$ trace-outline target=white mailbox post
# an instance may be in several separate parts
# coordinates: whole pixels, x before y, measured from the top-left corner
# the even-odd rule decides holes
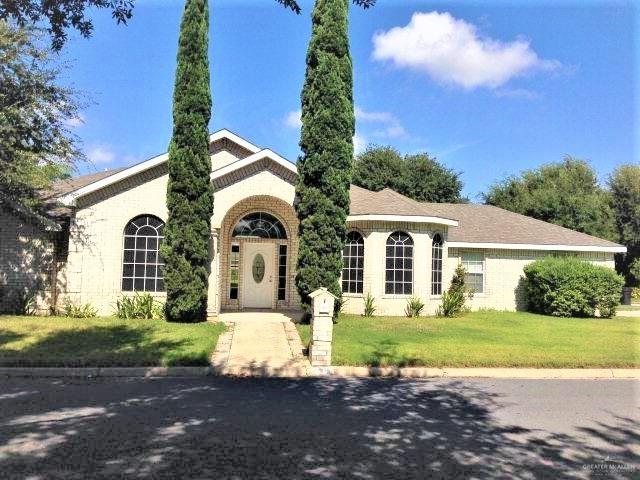
[[[329,367],[331,364],[331,348],[333,325],[333,321],[334,303],[337,298],[333,294],[323,287],[311,293],[312,305],[311,334],[311,343],[309,349],[309,356],[311,365],[315,367]]]

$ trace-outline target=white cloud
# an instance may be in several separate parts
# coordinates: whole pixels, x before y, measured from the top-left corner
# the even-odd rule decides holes
[[[534,100],[539,98],[542,96],[538,92],[526,89],[511,89],[505,88],[496,90],[495,94],[499,97],[516,98],[521,98],[530,100]]]
[[[111,163],[115,160],[116,156],[114,152],[106,145],[96,145],[89,148],[86,154],[88,161],[94,164],[107,164]]]
[[[291,128],[300,129],[302,125],[301,114],[301,110],[294,110],[296,111],[291,111],[286,115],[284,119],[284,123],[287,127]]]
[[[354,109],[356,121],[362,123],[375,123],[380,124],[382,128],[380,128],[374,132],[375,136],[383,138],[402,138],[407,136],[407,132],[398,119],[394,115],[389,112],[383,112],[367,111],[357,106]]]
[[[397,118],[389,112],[377,111],[368,111],[363,109],[355,105],[354,112],[356,121],[359,125],[366,124],[372,124],[378,127],[371,131],[369,135],[380,138],[393,139],[408,137],[408,135],[405,129]],[[302,126],[301,117],[301,110],[295,110],[287,113],[282,121],[287,128],[298,129]],[[355,154],[365,150],[370,141],[360,131],[353,136]]]
[[[427,13],[415,12],[407,25],[376,33],[373,37],[373,58],[380,61],[390,61],[398,67],[408,68],[426,73],[439,83],[457,85],[469,90],[479,87],[497,88],[505,84],[512,78],[533,70],[551,70],[560,67],[560,62],[540,59],[530,46],[530,42],[524,39],[505,42],[482,36],[475,25],[454,17],[448,12],[441,13],[433,11]]]
[[[67,119],[64,122],[65,126],[72,128],[76,128],[84,125],[86,121],[85,115],[79,114],[77,116]]]

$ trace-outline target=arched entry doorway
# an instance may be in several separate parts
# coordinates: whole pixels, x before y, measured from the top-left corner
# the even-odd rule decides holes
[[[293,283],[297,253],[297,219],[292,206],[281,200],[270,196],[257,196],[243,200],[230,209],[223,222],[221,233],[221,307],[226,310],[257,309],[289,309],[299,307],[299,302]]]

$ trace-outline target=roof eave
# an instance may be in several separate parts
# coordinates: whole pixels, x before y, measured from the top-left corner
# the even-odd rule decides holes
[[[453,241],[448,243],[448,247],[459,248],[499,249],[514,250],[532,250],[555,251],[593,252],[616,253],[625,253],[628,249],[622,245],[608,246],[569,245],[563,244],[531,244],[509,243],[477,242],[457,242]]]
[[[458,226],[458,221],[451,219],[436,216],[414,215],[402,215],[380,214],[352,214],[347,217],[347,222],[366,221],[380,221],[398,223],[417,223],[438,224],[452,226]]]

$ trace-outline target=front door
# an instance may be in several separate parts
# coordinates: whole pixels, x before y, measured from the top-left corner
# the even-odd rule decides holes
[[[271,243],[245,243],[244,248],[242,278],[243,287],[242,300],[244,308],[271,308],[274,294],[273,273],[273,268],[275,252],[275,246]]]

